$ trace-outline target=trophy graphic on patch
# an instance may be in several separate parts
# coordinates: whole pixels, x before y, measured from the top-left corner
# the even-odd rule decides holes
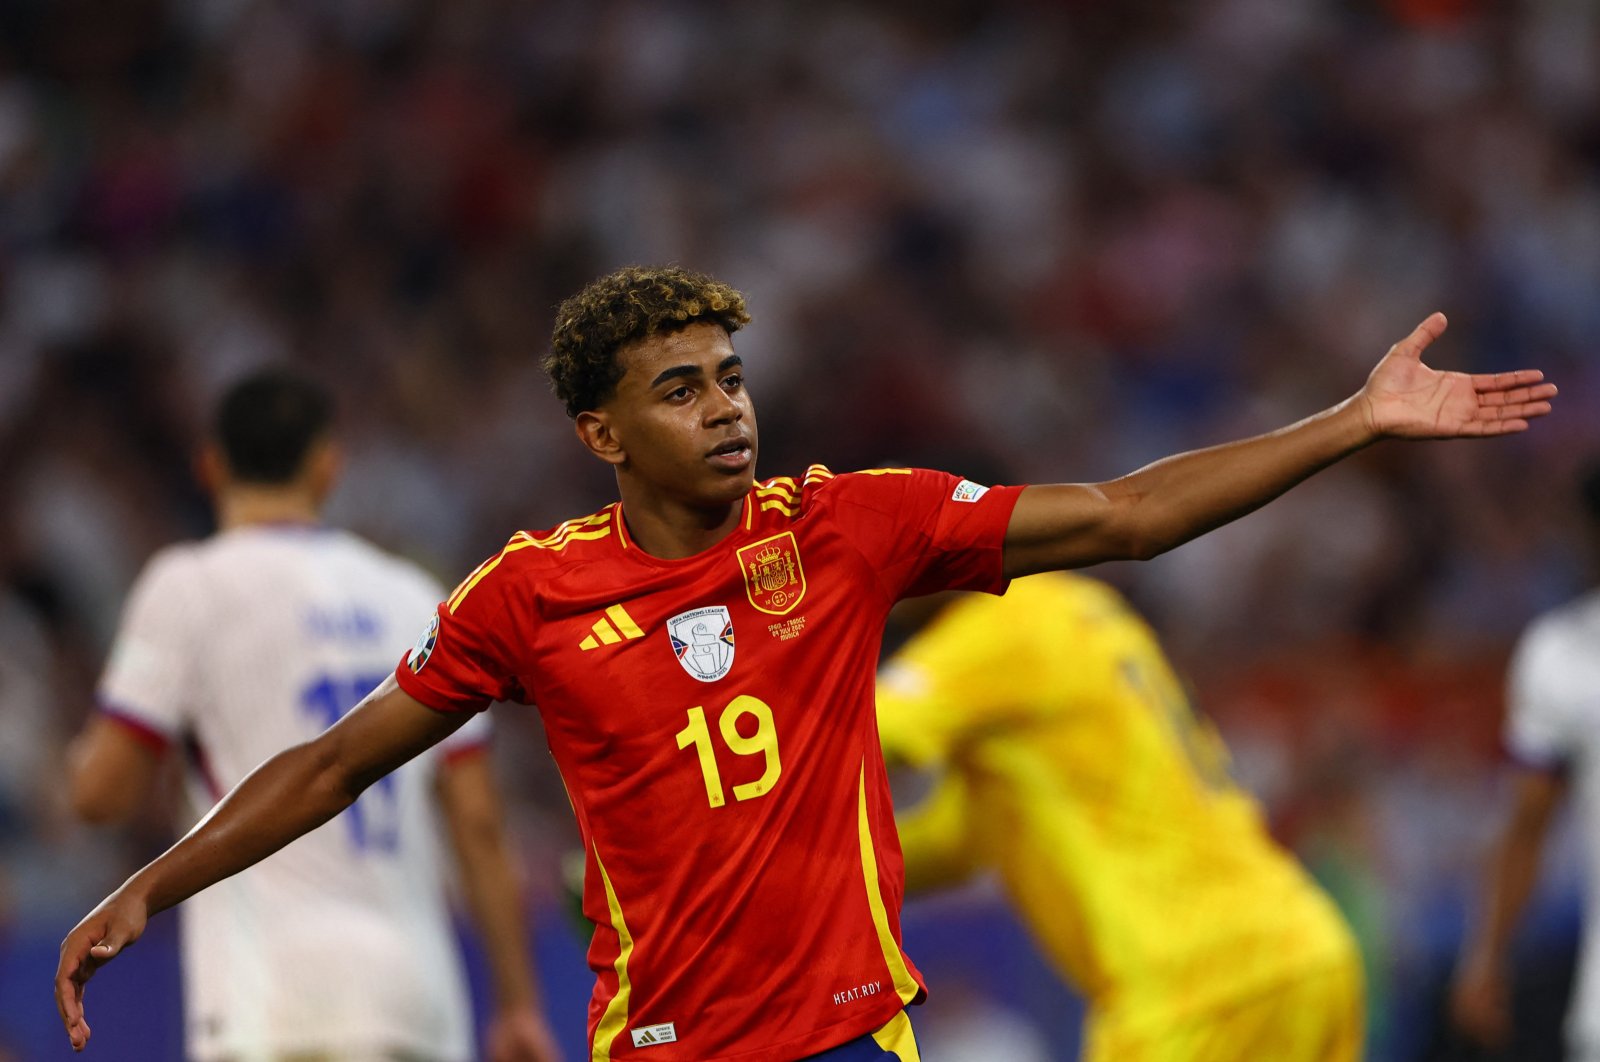
[[[688,674],[703,682],[713,682],[725,676],[731,668],[734,657],[734,636],[729,610],[722,606],[710,606],[681,613],[667,621],[667,630],[675,656]]]

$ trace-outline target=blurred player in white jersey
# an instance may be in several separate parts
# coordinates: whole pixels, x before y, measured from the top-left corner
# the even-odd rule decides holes
[[[1600,851],[1600,646],[1600,588],[1533,620],[1512,657],[1504,741],[1518,767],[1513,790],[1513,807],[1489,863],[1487,889],[1455,978],[1450,1004],[1456,1028],[1485,1047],[1498,1050],[1511,1043],[1511,948],[1517,924],[1538,877],[1542,846],[1555,813],[1569,793],[1576,794],[1586,833],[1592,837],[1588,855],[1588,893],[1578,975],[1565,1024],[1570,1058],[1576,1062],[1600,1062]],[[1590,539],[1600,562],[1600,464],[1594,464],[1583,478],[1581,492]]]
[[[127,818],[150,796],[166,751],[187,751],[187,791],[197,818],[268,756],[319,735],[387,676],[443,590],[418,567],[317,520],[340,464],[331,432],[331,401],[319,387],[291,373],[270,370],[240,382],[225,395],[200,466],[216,504],[219,532],[205,541],[168,547],[153,558],[133,589],[99,692],[101,710],[73,746],[70,771],[73,804],[82,817],[96,822]],[[460,879],[489,956],[497,1003],[485,1050],[495,1062],[554,1062],[558,1055],[538,1002],[515,879],[505,850],[499,805],[484,751],[488,717],[480,714],[443,743],[377,782],[339,818],[186,905],[181,932],[187,1052],[194,1062],[409,1060],[465,1062],[475,1056],[466,980],[451,927],[439,810],[458,859]]]

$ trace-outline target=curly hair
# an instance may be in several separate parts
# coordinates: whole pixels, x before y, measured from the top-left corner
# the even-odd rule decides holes
[[[743,294],[713,277],[672,266],[660,267],[628,266],[594,280],[558,306],[551,350],[540,362],[570,418],[595,408],[612,396],[624,372],[616,356],[625,345],[648,336],[676,331],[698,321],[711,321],[731,334],[749,322]]]

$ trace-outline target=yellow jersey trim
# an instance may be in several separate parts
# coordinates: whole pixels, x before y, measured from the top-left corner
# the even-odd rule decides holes
[[[627,1023],[631,992],[631,984],[627,968],[633,947],[633,940],[625,924],[621,907],[611,882],[603,866],[596,846],[594,850],[596,862],[605,891],[611,924],[619,937],[619,954],[614,964],[618,980],[617,992],[609,1002],[596,1028],[590,1062],[611,1062],[611,1046],[617,1036],[623,1032]]]
[[[516,533],[499,554],[482,564],[460,584],[447,600],[447,610],[453,614],[477,585],[497,568],[503,559],[511,553],[528,548],[560,550],[572,541],[603,538],[611,534],[610,526],[611,512],[609,508],[587,517],[566,521],[544,537],[538,538],[521,531]]]
[[[905,1010],[901,1010],[883,1026],[871,1033],[871,1037],[878,1046],[901,1062],[921,1062],[918,1048],[909,1016]]]
[[[453,614],[464,601],[470,592],[486,577],[493,572],[507,555],[513,552],[537,545],[532,539],[512,539],[499,554],[479,567],[457,590],[447,602],[448,611]]]
[[[776,477],[765,484],[756,486],[755,493],[761,497],[777,496],[791,499],[797,488],[795,481],[792,477]]]
[[[896,991],[903,1003],[910,1004],[920,992],[920,988],[908,968],[890,927],[886,908],[882,897],[876,860],[876,849],[870,827],[865,789],[865,760],[863,760],[858,780],[858,830],[863,873],[869,907],[884,960],[893,980]]]

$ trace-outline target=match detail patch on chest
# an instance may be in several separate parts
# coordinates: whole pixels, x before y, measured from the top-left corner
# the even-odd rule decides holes
[[[793,533],[786,531],[738,549],[737,554],[750,603],[760,611],[773,615],[783,615],[793,610],[804,597],[806,583],[797,543]]]
[[[667,628],[673,652],[687,673],[702,682],[714,682],[725,676],[732,667],[735,649],[733,628],[729,611],[725,606],[710,606],[687,611],[667,620]]]

